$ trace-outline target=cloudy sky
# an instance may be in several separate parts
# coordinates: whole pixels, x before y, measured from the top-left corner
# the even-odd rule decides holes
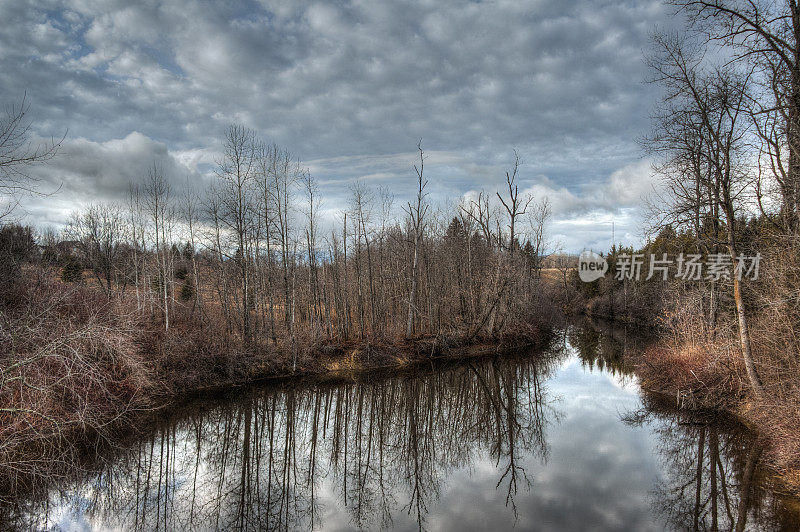
[[[400,206],[413,191],[416,142],[422,138],[432,201],[443,205],[480,190],[495,191],[518,150],[524,163],[519,175],[519,187],[539,198],[548,196],[554,210],[549,235],[570,251],[609,246],[613,220],[619,241],[638,242],[641,196],[651,190],[650,166],[636,140],[646,133],[658,89],[646,83],[647,71],[642,58],[653,29],[674,23],[672,11],[658,0],[506,0],[469,3],[450,0],[319,2],[265,0],[246,2],[44,0],[26,1],[0,1],[0,106],[13,105],[26,93],[36,136],[68,135],[59,157],[35,171],[53,196],[23,199],[23,211],[30,223],[59,225],[71,209],[90,202],[122,200],[131,181],[139,180],[155,160],[174,181],[204,188],[210,180],[226,127],[234,121],[256,130],[264,139],[280,144],[299,157],[321,183],[327,217],[346,206],[350,183],[360,179],[370,186],[387,186]]]

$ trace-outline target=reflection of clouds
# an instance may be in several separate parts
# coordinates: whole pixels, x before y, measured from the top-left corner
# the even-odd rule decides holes
[[[664,527],[654,520],[650,502],[653,480],[658,476],[657,459],[651,452],[651,436],[646,428],[630,428],[621,424],[618,413],[620,406],[627,408],[639,404],[627,391],[618,387],[602,373],[585,371],[573,357],[548,384],[549,391],[565,398],[557,409],[564,414],[560,423],[550,425],[547,436],[550,451],[546,463],[528,457],[522,464],[534,480],[530,491],[520,490],[516,498],[519,517],[515,529],[560,530],[660,530]],[[432,529],[463,530],[511,529],[514,525],[514,517],[505,506],[505,493],[492,488],[498,476],[492,460],[482,457],[478,462],[492,467],[476,466],[474,474],[461,470],[451,476],[448,487],[443,490],[442,498],[432,510]]]
[[[620,373],[615,374],[595,368],[591,369],[587,367],[576,357],[570,357],[567,363],[563,365],[559,373],[549,383],[549,388],[552,392],[573,397],[581,397],[602,400],[597,402],[624,402],[626,406],[636,406],[632,401],[638,400],[638,388],[634,377]]]
[[[611,383],[613,385],[621,390],[630,394],[634,394],[638,395],[640,388],[639,378],[634,375],[614,374],[605,373],[604,375]]]

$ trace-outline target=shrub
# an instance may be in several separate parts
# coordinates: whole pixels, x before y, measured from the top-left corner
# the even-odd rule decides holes
[[[175,277],[180,280],[186,280],[189,272],[187,267],[183,265],[181,265],[176,268],[175,273]]]
[[[181,300],[185,301],[189,301],[193,299],[195,295],[195,290],[193,278],[190,276],[186,277],[181,289],[180,295]]]
[[[59,264],[60,260],[58,251],[55,246],[49,245],[42,250],[42,263],[46,265],[54,266]]]
[[[31,228],[14,224],[5,225],[0,228],[0,285],[7,287],[17,281],[20,276],[21,266],[23,262],[31,258],[36,248],[35,242]]]
[[[14,490],[29,487],[36,478],[73,468],[78,447],[69,444],[71,434],[82,434],[87,441],[105,441],[113,437],[112,420],[124,419],[122,415],[143,406],[142,399],[151,383],[150,373],[137,348],[136,334],[140,328],[119,305],[89,287],[60,285],[52,282],[44,285],[23,285],[19,306],[0,312],[6,325],[0,329],[0,401],[3,406],[3,415],[0,419],[0,494],[5,487]]]
[[[61,272],[61,279],[66,282],[76,283],[82,281],[84,267],[81,261],[76,257],[70,255],[66,260]]]

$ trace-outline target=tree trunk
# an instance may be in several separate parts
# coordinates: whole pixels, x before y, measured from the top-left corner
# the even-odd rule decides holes
[[[748,453],[747,459],[740,486],[741,491],[736,524],[735,528],[736,532],[744,532],[746,525],[749,500],[751,486],[755,471],[756,466],[760,452],[759,448],[754,443],[751,447]]]
[[[763,396],[763,388],[757,373],[753,359],[748,325],[746,311],[741,291],[741,282],[737,275],[733,275],[733,281],[734,299],[737,312],[740,344],[748,378],[754,393],[759,398]],[[728,247],[729,252],[733,264],[736,264],[737,258],[736,242],[734,232],[734,213],[730,205],[726,205],[725,211],[727,219]]]
[[[414,328],[414,302],[416,297],[417,283],[418,256],[419,240],[418,233],[415,229],[414,250],[412,266],[412,282],[409,296],[408,305],[407,323],[406,336],[409,337],[413,334]]]

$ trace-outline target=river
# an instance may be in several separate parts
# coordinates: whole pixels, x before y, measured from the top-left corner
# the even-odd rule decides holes
[[[561,330],[549,348],[538,352],[457,362],[440,362],[388,374],[370,373],[334,382],[272,383],[213,398],[200,399],[165,413],[150,433],[96,459],[93,466],[39,495],[20,498],[14,511],[14,524],[23,529],[90,530],[336,530],[395,528],[401,530],[731,530],[743,519],[747,530],[800,530],[796,502],[774,494],[753,437],[734,422],[714,416],[689,415],[675,410],[669,401],[643,392],[625,362],[625,354],[640,345],[623,331],[599,330],[586,325]]]

